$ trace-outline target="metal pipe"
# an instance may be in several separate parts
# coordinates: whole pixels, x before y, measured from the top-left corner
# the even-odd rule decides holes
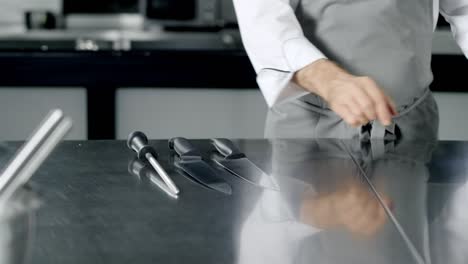
[[[70,118],[64,118],[62,110],[52,110],[49,114],[30,138],[30,140],[22,147],[11,161],[0,177],[0,202],[6,202],[17,189],[29,179],[47,157],[50,153],[71,128],[72,122]]]

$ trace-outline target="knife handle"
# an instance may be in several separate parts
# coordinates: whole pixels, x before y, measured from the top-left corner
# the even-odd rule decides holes
[[[180,137],[176,137],[169,140],[169,148],[177,153],[181,159],[201,159],[201,155],[199,151],[185,138]]]
[[[218,138],[216,139],[210,139],[211,143],[221,155],[223,155],[225,159],[233,159],[244,158],[245,156],[230,140],[222,138]]]

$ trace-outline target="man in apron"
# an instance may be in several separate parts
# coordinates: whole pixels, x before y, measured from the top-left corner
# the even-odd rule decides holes
[[[398,136],[414,139],[437,139],[438,121],[438,109],[429,88],[433,78],[430,66],[432,38],[439,11],[439,0],[234,0],[244,44],[257,74],[258,83],[270,108],[267,120],[265,133],[267,137],[306,137],[351,138],[360,137],[365,131],[372,139]],[[451,24],[456,39],[463,51],[468,55],[468,0],[440,0],[440,11]]]

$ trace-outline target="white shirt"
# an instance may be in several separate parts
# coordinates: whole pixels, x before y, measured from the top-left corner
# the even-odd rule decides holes
[[[269,107],[279,103],[294,99],[309,93],[291,81],[296,72],[311,63],[326,56],[304,36],[302,29],[295,15],[293,7],[297,0],[234,0],[234,3],[245,48],[257,74],[257,82]],[[452,32],[456,41],[464,53],[468,58],[468,0],[439,0],[434,0],[434,29],[436,27],[439,11],[451,25]]]

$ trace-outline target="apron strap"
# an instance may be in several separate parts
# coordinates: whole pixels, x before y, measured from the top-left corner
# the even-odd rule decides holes
[[[396,124],[394,123],[388,126],[383,126],[379,121],[373,121],[368,124],[361,127],[360,138],[361,142],[370,142],[372,157],[373,160],[377,159],[382,156],[388,151],[394,150],[394,144],[397,139],[396,130]]]

